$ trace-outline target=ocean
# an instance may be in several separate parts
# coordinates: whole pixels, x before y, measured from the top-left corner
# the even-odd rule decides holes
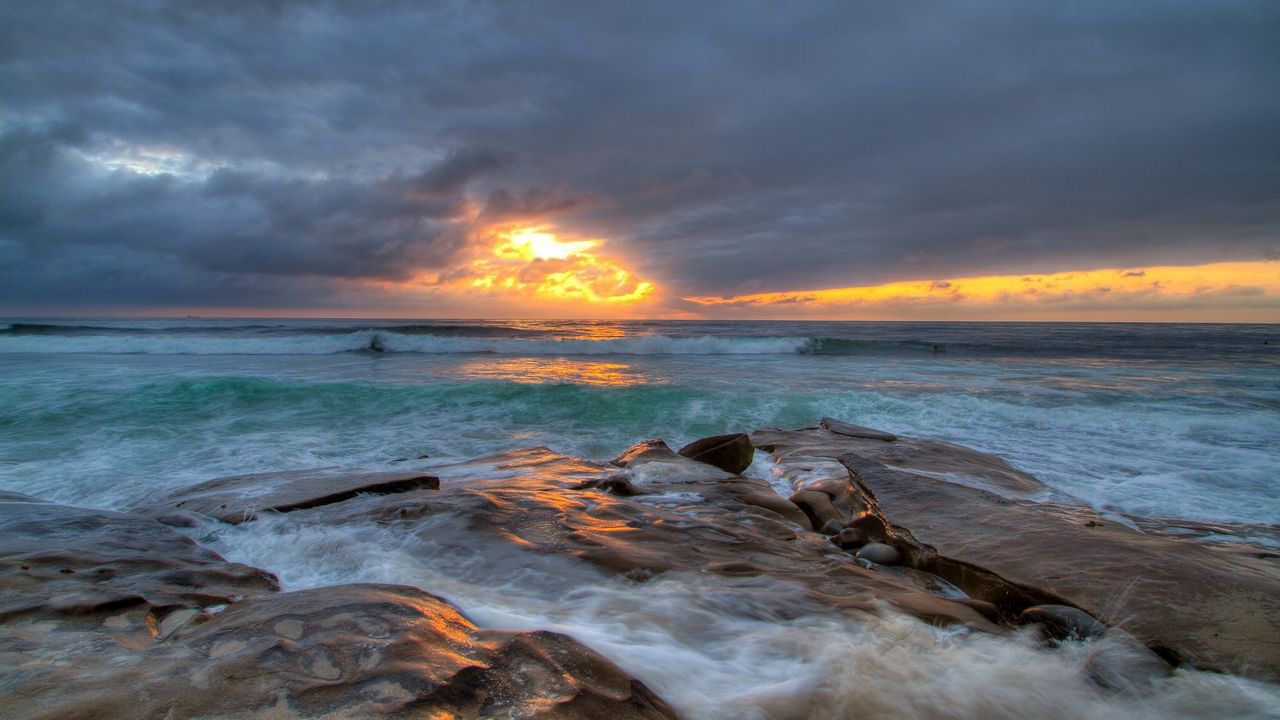
[[[640,440],[662,436],[674,447],[705,435],[814,425],[824,415],[897,433],[955,442],[998,455],[1048,485],[1044,499],[1085,504],[1111,514],[1264,525],[1280,524],[1280,325],[1247,325],[609,321],[467,321],[81,318],[0,320],[0,488],[87,507],[122,509],[155,494],[220,476],[324,466],[424,470],[468,458],[534,445],[591,459],[608,459]],[[814,717],[833,698],[903,717],[1264,716],[1280,702],[1276,687],[1229,676],[1182,672],[1158,698],[1116,699],[1060,678],[1066,660],[1005,639],[961,636],[890,616],[870,623],[761,609],[769,593],[706,586],[712,579],[671,577],[629,588],[565,560],[406,545],[383,528],[309,528],[284,517],[235,527],[202,539],[230,559],[275,571],[287,590],[358,580],[411,584],[446,596],[483,625],[551,629],[574,635],[648,683],[689,717]],[[832,667],[856,668],[857,682],[831,684]],[[759,459],[751,472],[769,472]]]

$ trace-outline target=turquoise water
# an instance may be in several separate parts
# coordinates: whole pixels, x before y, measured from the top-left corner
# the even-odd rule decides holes
[[[1280,515],[1280,334],[1275,326],[1059,325],[860,323],[411,323],[384,321],[48,320],[0,325],[0,487],[83,504],[121,507],[153,491],[221,475],[314,466],[411,467],[536,444],[591,458],[608,458],[640,439],[661,436],[676,444],[704,435],[772,426],[799,427],[832,416],[897,432],[950,440],[999,454],[1066,495],[1103,509],[1158,516],[1277,523]]]

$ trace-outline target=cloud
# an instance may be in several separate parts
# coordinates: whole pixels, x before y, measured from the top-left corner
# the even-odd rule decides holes
[[[635,273],[687,297],[733,293],[739,288],[838,287],[926,277],[1050,273],[1084,266],[1126,268],[1273,257],[1280,228],[1280,168],[1271,149],[1280,119],[1280,53],[1274,51],[1280,8],[1273,2],[1034,5],[993,0],[961,5],[815,4],[778,9],[766,4],[572,3],[235,2],[82,2],[6,3],[0,15],[0,307],[199,304],[318,308],[382,302],[370,289],[456,268],[489,225],[525,222],[607,241],[609,252],[633,259]]]

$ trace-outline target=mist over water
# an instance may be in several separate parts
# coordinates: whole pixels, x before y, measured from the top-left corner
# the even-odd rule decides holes
[[[999,455],[1050,485],[1054,498],[1073,498],[1101,509],[1153,516],[1258,523],[1280,523],[1280,333],[1275,326],[823,323],[480,322],[122,320],[0,321],[0,488],[84,506],[123,508],[151,494],[224,475],[325,466],[410,470],[532,445],[602,460],[645,438],[664,436],[673,446],[709,434],[812,425],[826,415],[895,432],[949,440]],[[1079,674],[1087,647],[1050,653],[1019,637],[990,637],[934,629],[895,614],[873,619],[832,614],[779,581],[672,575],[639,584],[605,576],[579,562],[486,545],[448,516],[428,518],[432,532],[405,533],[367,523],[317,527],[291,515],[219,530],[202,539],[231,559],[276,571],[288,590],[358,581],[410,584],[444,596],[486,627],[564,631],[617,662],[692,718],[924,717],[1267,717],[1280,702],[1276,687],[1226,676],[1180,671],[1151,696],[1106,695]]]

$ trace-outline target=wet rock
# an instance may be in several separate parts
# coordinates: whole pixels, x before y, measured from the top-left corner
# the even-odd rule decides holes
[[[170,527],[181,528],[196,528],[200,526],[201,522],[201,517],[191,512],[179,511],[159,515],[155,517],[156,522]]]
[[[1246,543],[1215,543],[1138,531],[1122,523],[1109,521],[1087,507],[1027,500],[1044,488],[1035,479],[993,456],[950,444],[904,437],[893,443],[845,437],[817,430],[758,430],[751,436],[758,447],[768,447],[781,465],[811,466],[816,459],[837,458],[847,467],[860,499],[887,521],[895,545],[912,548],[912,565],[940,576],[970,596],[995,604],[1004,614],[1014,614],[1033,604],[1070,604],[1104,620],[1113,619],[1147,647],[1160,647],[1161,657],[1184,659],[1203,669],[1227,671],[1272,681],[1280,680],[1280,646],[1268,639],[1280,636],[1280,565],[1264,555],[1273,554]]]
[[[346,501],[361,494],[392,494],[439,487],[439,478],[418,472],[395,473],[342,473],[333,469],[291,471],[220,478],[180,490],[157,503],[149,500],[137,508],[167,515],[174,510],[199,513],[233,524],[255,519],[262,512],[288,512]]]
[[[455,532],[468,534],[467,542],[577,558],[613,575],[640,580],[671,572],[717,573],[736,578],[748,571],[803,587],[811,598],[831,608],[876,612],[887,606],[939,625],[960,624],[992,633],[1000,630],[972,609],[934,594],[911,579],[872,570],[835,553],[829,540],[814,533],[802,509],[782,498],[762,479],[730,476],[716,468],[681,457],[643,461],[633,455],[626,465],[640,494],[633,498],[573,490],[586,480],[616,474],[615,468],[558,454],[544,448],[528,448],[439,469],[452,478],[466,478],[435,491],[365,498],[306,511],[308,521],[338,528],[344,524],[376,522],[385,527],[439,535],[439,524],[421,522],[422,516],[444,516],[459,524]],[[679,466],[680,483],[660,485],[636,481],[647,469]]]
[[[836,535],[845,529],[845,524],[839,520],[829,520],[818,531],[825,535],[832,536]]]
[[[620,467],[630,467],[657,460],[677,460],[681,458],[663,440],[654,438],[635,444],[616,457],[610,460],[610,464]]]
[[[1000,612],[996,605],[986,601],[973,598],[962,598],[955,601],[972,608],[979,612],[984,617],[993,622],[999,622],[1000,618]]]
[[[594,478],[583,482],[575,486],[574,489],[599,489],[614,495],[623,496],[631,496],[637,494],[629,478],[623,475],[613,475],[603,478]]]
[[[929,439],[900,436],[893,442],[848,436],[814,429],[804,430],[760,429],[751,434],[753,444],[758,448],[767,448],[784,467],[794,462],[810,464],[817,458],[835,461],[845,453],[854,452],[867,459],[893,467],[958,477],[999,493],[1017,497],[1027,497],[1042,493],[1046,487],[1033,476],[1018,470],[999,457],[959,445]]]
[[[515,633],[480,630],[442,599],[410,587],[385,585],[343,585],[257,597],[239,602],[199,623],[180,615],[159,641],[132,648],[102,642],[87,645],[74,658],[42,663],[37,670],[5,674],[7,700],[0,698],[0,715],[17,720],[23,718],[177,717],[230,718],[279,716],[364,718],[401,716],[654,719],[676,717],[660,698],[607,660],[568,637],[550,632]],[[0,644],[0,658],[17,663],[11,643]]]
[[[849,437],[892,442],[897,440],[898,436],[886,432],[844,422],[831,418],[823,418],[820,422],[821,427],[833,433]]]
[[[856,556],[858,559],[865,560],[882,565],[895,565],[901,561],[901,555],[897,549],[890,545],[882,543],[869,543],[864,546],[857,552]]]
[[[278,590],[275,577],[265,571],[226,561],[185,536],[146,517],[39,502],[0,502],[0,613],[0,621],[49,622],[59,627],[98,623],[106,616],[121,614],[145,634],[146,616],[154,609],[198,608],[229,603],[247,596]]]
[[[602,657],[568,637],[548,632],[515,633],[480,630],[442,599],[412,588],[386,585],[344,585],[283,594],[270,574],[228,561],[148,517],[10,499],[0,503],[0,688],[0,718],[24,719],[318,717],[366,718],[385,717],[674,718],[674,714],[657,696]]]
[[[746,470],[751,464],[754,454],[754,448],[748,435],[741,433],[708,437],[697,440],[681,448],[678,454],[700,462],[706,463],[736,475]]]
[[[853,528],[844,528],[832,538],[832,542],[842,549],[849,549],[860,548],[868,543],[868,537],[863,531]]]
[[[1149,691],[1161,680],[1172,675],[1172,668],[1165,660],[1120,628],[1111,628],[1100,638],[1094,641],[1093,649],[1083,667],[1087,676],[1102,687],[1120,692],[1141,693]]]
[[[1103,636],[1108,627],[1086,612],[1070,606],[1046,604],[1029,607],[1020,614],[1019,619],[1020,624],[1035,624],[1040,626],[1047,637],[1056,640],[1077,640]]]
[[[789,498],[790,502],[796,505],[808,518],[813,528],[824,528],[830,523],[835,522],[843,526],[843,513],[836,509],[829,495],[818,491],[810,490],[801,490],[792,494]]]
[[[880,541],[885,539],[887,535],[884,521],[877,515],[870,513],[864,513],[852,519],[847,525],[851,528],[859,530],[866,534],[869,539]]]

